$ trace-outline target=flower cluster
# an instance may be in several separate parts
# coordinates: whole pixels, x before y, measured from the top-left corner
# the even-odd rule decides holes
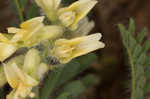
[[[41,16],[33,18],[22,23],[19,28],[13,27],[8,27],[8,33],[0,33],[0,61],[2,62],[3,72],[0,71],[0,76],[5,75],[6,80],[13,89],[7,97],[7,99],[24,99],[35,95],[31,92],[33,87],[37,86],[43,78],[45,73],[50,69],[48,65],[44,60],[49,56],[54,58],[58,60],[60,64],[64,64],[70,62],[72,59],[104,47],[105,45],[103,42],[99,41],[101,39],[102,35],[98,33],[87,35],[93,27],[94,23],[93,21],[89,22],[88,18],[86,16],[90,10],[94,7],[97,2],[96,0],[79,0],[67,7],[63,7],[61,4],[61,0],[34,0],[37,4],[43,11],[47,16],[49,20],[50,24],[46,26],[43,21],[45,17]],[[22,55],[12,58],[8,61],[4,61],[17,52],[20,48],[27,48],[28,52]],[[40,46],[43,45],[43,50],[39,50],[36,46]]]

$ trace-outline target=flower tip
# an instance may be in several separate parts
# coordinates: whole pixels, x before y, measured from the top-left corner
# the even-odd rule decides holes
[[[40,16],[38,17],[32,18],[32,19],[28,21],[34,21],[43,22],[43,21],[45,18],[45,16]]]
[[[101,43],[101,48],[104,48],[105,46],[105,45],[102,41]]]
[[[46,16],[38,16],[40,17],[36,17],[31,19],[24,22],[19,26],[22,28],[27,28],[35,24],[41,24],[43,21],[45,17]]]
[[[98,37],[96,38],[100,38],[98,39],[99,41],[102,37],[102,34],[100,33],[95,33],[94,35]]]

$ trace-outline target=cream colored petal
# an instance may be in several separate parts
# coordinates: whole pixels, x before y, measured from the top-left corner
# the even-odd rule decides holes
[[[54,4],[54,0],[42,0],[42,1],[44,5],[42,6],[48,9],[54,7],[53,4]]]
[[[9,40],[2,34],[4,33],[0,33],[0,42],[9,42]]]
[[[49,69],[48,65],[44,64],[46,63],[41,63],[38,68],[37,71],[37,75],[39,80],[43,79],[43,78],[45,74]]]
[[[35,49],[30,49],[25,56],[23,70],[28,74],[34,77],[36,77],[36,69],[40,63],[40,60],[39,51],[38,51]]]
[[[77,14],[77,16],[74,22],[71,27],[73,29],[75,26],[76,28],[77,23],[88,14],[89,11],[96,5],[97,1],[95,0],[79,0],[81,1],[77,1],[79,2],[76,9],[75,10]]]
[[[64,58],[58,61],[60,61],[60,63],[65,64],[72,60],[74,58],[71,57],[67,57],[69,58]]]
[[[89,53],[89,52],[97,50],[97,49],[102,48],[106,45],[98,40],[100,40],[102,36],[101,33],[96,33],[88,36],[82,37],[80,37],[84,40],[78,45],[77,44],[75,51],[73,53],[73,57],[72,55],[73,58],[79,56]]]
[[[6,97],[6,99],[19,99],[18,94],[17,94],[15,89],[13,89]]]
[[[101,39],[102,35],[101,33],[95,33],[84,37],[85,42],[92,41],[97,41]]]
[[[15,43],[23,39],[23,34],[19,33],[15,35],[14,35],[12,39],[11,40],[12,43]]]
[[[97,49],[104,48],[105,44],[101,42],[97,41],[93,42],[92,44],[92,42],[86,43],[81,43],[78,47],[73,53],[72,58],[74,58],[79,56],[84,55],[90,52],[97,50]]]
[[[76,15],[76,13],[72,11],[68,11],[66,12],[65,12],[59,16],[59,18],[64,26],[67,27],[71,25],[74,21],[76,17],[75,13]]]
[[[32,87],[37,86],[39,82],[36,80],[35,81],[36,77],[35,79],[32,77],[26,74],[25,75],[25,80],[24,85],[26,85],[28,87]]]
[[[62,27],[58,26],[47,26],[43,27],[43,28],[41,32],[42,32],[42,38],[43,40],[46,39],[44,40],[49,39],[54,39],[61,36],[63,34],[63,30]]]
[[[21,83],[26,86],[29,87],[30,87],[34,86],[38,84],[38,82],[25,73],[19,68],[18,67],[16,64],[17,63],[14,63],[10,65],[4,65],[4,70],[6,77],[8,81],[8,82],[12,88],[18,88]]]
[[[10,65],[5,64],[4,67],[4,71],[8,82],[12,88],[17,88],[18,87],[20,82],[21,82],[21,79],[25,79],[24,76],[24,75],[20,69],[19,69],[15,63],[14,63]]]
[[[12,45],[13,44],[0,43],[0,61],[3,61],[13,54],[17,49],[16,46]]]
[[[16,91],[16,93],[17,93],[19,97],[23,98],[27,97],[30,93],[32,89],[32,87],[24,86],[21,82]]]
[[[54,0],[54,4],[56,9],[58,8],[61,2],[61,0]]]
[[[42,5],[43,7],[43,3],[42,0],[36,0],[34,1],[38,4],[37,5],[41,7]]]
[[[9,34],[10,33],[17,33],[21,30],[19,28],[13,27],[9,27],[7,29]]]
[[[41,7],[45,9],[53,9],[51,8],[56,9],[59,7],[59,6],[61,2],[61,0],[35,0],[37,4]]]
[[[101,33],[97,33],[87,36],[79,37],[69,40],[70,44],[73,45],[79,44],[80,42],[84,42],[85,41],[86,42],[91,41],[95,41],[100,40],[102,36]]]
[[[26,21],[21,24],[20,27],[24,29],[30,29],[31,30],[35,28],[40,24],[42,24],[43,21],[45,17],[43,16],[39,17],[36,17]]]

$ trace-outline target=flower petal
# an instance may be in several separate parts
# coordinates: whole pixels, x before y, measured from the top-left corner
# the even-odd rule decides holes
[[[36,71],[37,66],[40,64],[40,58],[39,53],[36,49],[32,49],[30,50],[29,50],[25,56],[23,70],[28,74],[35,78],[37,78]]]
[[[8,33],[17,33],[21,30],[18,28],[12,27],[9,27],[8,29],[7,27]]]
[[[9,40],[2,34],[4,33],[0,33],[0,42],[9,42]]]
[[[6,77],[8,81],[8,82],[12,88],[18,88],[21,83],[26,86],[29,87],[30,87],[34,86],[38,84],[38,82],[31,77],[25,73],[19,68],[18,67],[16,64],[17,63],[14,63],[10,65],[5,65],[4,63],[4,69]]]
[[[63,31],[63,29],[59,26],[47,26],[43,27],[43,28],[41,32],[44,32],[42,34],[42,38],[43,40],[50,39],[54,39],[62,35]]]
[[[96,5],[97,1],[95,0],[79,0],[79,4],[76,10],[76,11],[78,14],[78,15],[73,25],[72,26],[72,27],[79,22],[82,18],[86,16],[91,9]]]
[[[88,36],[82,37],[80,37],[84,39],[83,40],[79,45],[78,44],[75,51],[74,52],[73,57],[72,55],[73,58],[79,56],[86,54],[92,51],[94,51],[100,48],[104,48],[105,44],[104,43],[99,41],[101,39],[102,35],[100,33],[96,33]]]
[[[21,80],[22,79],[24,79],[24,75],[20,69],[19,69],[15,63],[14,63],[10,65],[4,64],[4,71],[8,82],[12,88],[17,88],[18,87]],[[21,78],[21,79],[20,80],[20,78]]]
[[[36,17],[26,21],[21,24],[20,27],[23,29],[27,29],[31,30],[35,28],[40,24],[42,24],[43,21],[45,17],[43,16],[39,17]]]
[[[16,46],[12,45],[13,44],[0,43],[0,61],[3,61],[13,54],[17,49]]]

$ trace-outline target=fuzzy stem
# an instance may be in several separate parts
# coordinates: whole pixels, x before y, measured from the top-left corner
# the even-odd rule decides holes
[[[134,65],[134,61],[132,57],[131,52],[128,48],[127,50],[129,58],[130,66],[131,64],[131,69],[132,73],[131,71],[132,81],[132,88],[131,91],[132,89],[131,95],[131,99],[134,99],[135,87],[135,72]]]

